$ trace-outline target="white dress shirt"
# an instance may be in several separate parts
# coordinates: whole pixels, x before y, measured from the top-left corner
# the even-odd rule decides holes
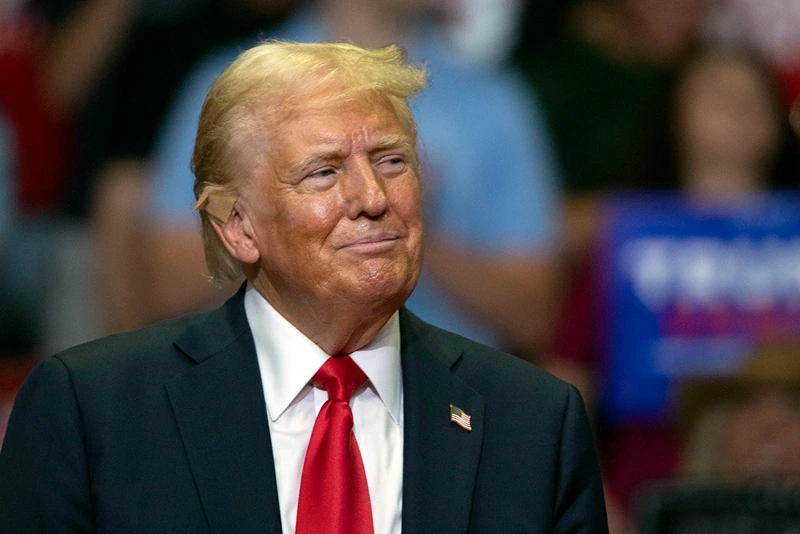
[[[329,356],[283,317],[249,283],[244,300],[246,314],[254,339],[267,408],[283,533],[294,534],[303,464],[316,417],[327,398],[327,392],[312,385],[310,381]],[[368,377],[367,385],[356,392],[351,400],[354,422],[354,431],[360,450],[366,474],[376,534],[401,534],[403,448],[403,401],[400,347],[399,314],[395,313],[372,342],[351,356]]]

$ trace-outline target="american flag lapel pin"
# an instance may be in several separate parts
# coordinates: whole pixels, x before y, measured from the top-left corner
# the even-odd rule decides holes
[[[462,410],[456,406],[450,404],[450,422],[453,422],[457,424],[461,427],[468,431],[472,431],[470,420],[471,420],[471,416],[466,413]]]

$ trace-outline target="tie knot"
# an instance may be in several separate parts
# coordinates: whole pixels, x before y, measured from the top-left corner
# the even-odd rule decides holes
[[[315,384],[328,392],[329,400],[338,400],[349,403],[353,393],[367,381],[367,377],[357,364],[353,361],[349,355],[331,357],[325,362],[314,376],[313,381]]]

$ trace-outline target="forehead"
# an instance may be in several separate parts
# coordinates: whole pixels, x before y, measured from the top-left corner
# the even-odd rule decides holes
[[[736,80],[758,80],[760,75],[754,64],[751,63],[743,58],[735,57],[712,57],[702,58],[690,66],[684,78],[690,80],[697,82],[702,82],[725,86]]]
[[[408,137],[392,106],[386,98],[366,95],[358,98],[309,100],[306,104],[293,109],[273,130],[272,136],[277,142],[295,145],[313,144],[341,141],[366,141],[387,135],[401,135]]]
[[[681,100],[691,102],[700,95],[707,98],[721,97],[734,102],[749,103],[757,99],[766,103],[771,101],[770,91],[766,82],[759,71],[752,65],[744,61],[733,59],[722,58],[708,60],[697,65],[687,74],[680,84],[678,93]]]

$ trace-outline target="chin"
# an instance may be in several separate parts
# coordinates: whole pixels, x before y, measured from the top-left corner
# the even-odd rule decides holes
[[[399,269],[370,269],[361,272],[357,280],[353,283],[348,292],[354,296],[351,300],[365,304],[379,305],[384,304],[395,309],[399,308],[407,300],[414,288],[419,276],[419,269],[414,270],[407,267]]]

